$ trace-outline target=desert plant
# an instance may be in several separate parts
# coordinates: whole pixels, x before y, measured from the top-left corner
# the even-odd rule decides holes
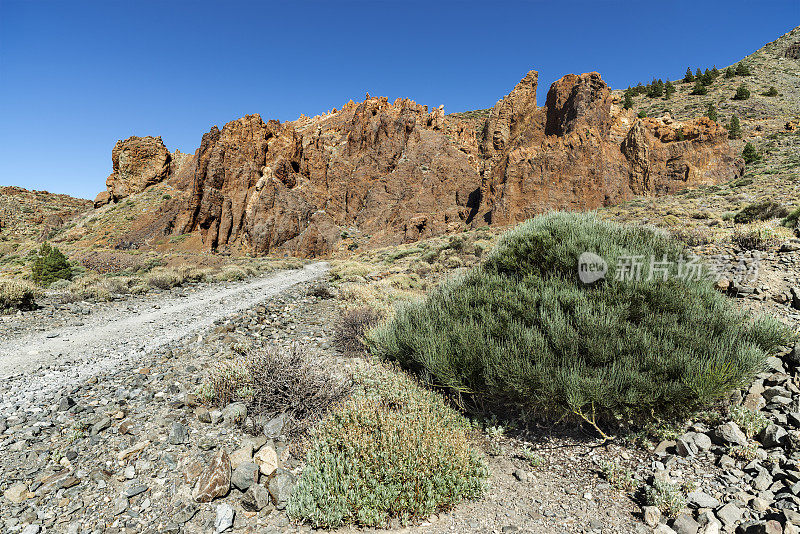
[[[748,438],[752,439],[769,425],[769,420],[760,412],[756,412],[740,405],[732,407],[730,411],[731,419],[734,422],[744,431]]]
[[[638,118],[646,118],[647,116],[647,112],[644,110],[640,110],[637,115]]]
[[[725,71],[724,77],[727,79],[732,79],[735,75],[735,70],[731,67],[727,67]]]
[[[27,281],[12,279],[0,279],[0,313],[18,310],[30,310],[36,307],[35,301],[38,291],[36,287]]]
[[[774,86],[770,86],[770,88],[761,95],[765,96],[770,97],[775,97],[779,95],[777,88]]]
[[[174,268],[159,267],[152,270],[145,276],[145,280],[148,285],[154,288],[166,290],[180,285],[186,280],[178,269]]]
[[[210,371],[200,386],[199,397],[206,403],[223,406],[233,402],[244,402],[248,407],[248,412],[257,420],[259,415],[282,413],[288,416],[284,431],[290,436],[300,436],[313,424],[319,421],[336,404],[348,397],[352,386],[349,378],[332,378],[319,362],[309,355],[297,344],[287,348],[248,350],[232,359],[217,363]]]
[[[753,144],[748,142],[743,149],[742,156],[746,164],[750,164],[760,160],[762,156],[759,153],[756,149]]]
[[[368,384],[351,400],[322,424],[308,453],[301,477],[292,494],[287,510],[290,517],[308,522],[315,528],[335,528],[345,524],[369,526],[385,526],[390,518],[397,518],[404,522],[449,509],[463,499],[477,498],[482,494],[487,471],[468,441],[469,424],[434,392],[424,390],[402,375],[396,374],[376,377],[380,384]]]
[[[615,462],[602,460],[599,462],[600,472],[603,478],[608,481],[610,485],[619,490],[628,492],[633,491],[638,487],[638,482],[634,477],[634,473],[629,469],[620,465]]]
[[[54,281],[62,279],[71,280],[73,276],[71,267],[67,259],[59,249],[44,241],[35,257],[31,267],[31,278],[35,283],[44,287],[49,287]]]
[[[686,505],[685,496],[680,485],[671,482],[655,479],[652,484],[645,487],[644,494],[644,503],[649,506],[656,506],[666,517],[674,517],[678,515]]]
[[[555,417],[572,414],[595,425],[625,417],[644,422],[655,414],[677,416],[746,383],[762,367],[766,354],[791,336],[783,326],[765,317],[754,318],[735,309],[707,281],[678,276],[678,265],[686,251],[668,235],[646,227],[628,226],[601,221],[591,214],[551,213],[531,220],[504,234],[484,263],[436,288],[425,301],[399,307],[393,319],[367,332],[368,345],[378,357],[395,361],[421,375],[426,382],[449,390],[473,407],[502,413],[522,411]],[[578,257],[587,251],[602,255],[609,269],[604,280],[586,286],[578,279]],[[671,261],[664,272],[649,277],[645,267],[637,280],[631,257]]]
[[[333,341],[336,347],[344,353],[350,355],[363,353],[366,349],[363,341],[366,331],[377,324],[381,317],[380,313],[374,309],[369,307],[361,307],[353,309],[346,310],[335,324],[334,335]]]
[[[786,207],[779,203],[771,200],[765,199],[748,205],[741,209],[734,217],[734,222],[738,224],[747,224],[758,221],[764,221],[776,218],[782,218],[788,216],[788,211]]]
[[[750,76],[751,72],[749,66],[743,63],[738,63],[735,69],[735,74],[738,76]]]
[[[738,87],[732,99],[735,100],[745,100],[750,98],[750,92],[748,88],[743,84],[738,86]]]

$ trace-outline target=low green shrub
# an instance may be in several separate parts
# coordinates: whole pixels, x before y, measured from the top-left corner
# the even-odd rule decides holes
[[[31,267],[31,278],[35,283],[44,287],[48,287],[54,282],[62,279],[71,280],[73,276],[71,267],[67,259],[59,249],[44,241],[35,257]]]
[[[763,225],[762,227],[752,227],[742,230],[736,229],[731,236],[731,242],[743,250],[756,250],[765,251],[775,247],[780,243],[781,239],[780,235],[772,229]]]
[[[652,485],[649,485],[644,488],[644,496],[643,500],[646,505],[657,507],[666,517],[676,517],[683,509],[686,505],[686,501],[684,493],[680,485],[671,482],[659,480],[654,480]]]
[[[547,418],[572,414],[595,424],[603,421],[616,424],[620,419],[646,421],[656,415],[675,417],[744,384],[762,368],[766,352],[787,341],[789,335],[786,329],[767,317],[754,318],[736,309],[706,281],[677,277],[677,265],[670,265],[666,279],[642,277],[638,280],[617,280],[627,257],[678,260],[685,252],[682,245],[664,233],[646,227],[622,225],[598,220],[593,214],[553,213],[533,219],[504,234],[484,263],[434,289],[425,301],[399,306],[393,319],[367,332],[367,341],[372,351],[381,358],[397,362],[423,377],[424,382],[450,390],[474,407],[502,413],[535,413]],[[586,251],[601,255],[609,265],[605,279],[588,286],[579,281],[578,257]]]
[[[758,221],[764,221],[772,219],[785,217],[789,214],[786,207],[779,203],[771,200],[763,200],[748,205],[740,210],[734,217],[734,222],[738,224],[746,224]]]
[[[748,142],[743,149],[742,156],[746,164],[750,164],[762,159],[761,155],[754,146],[753,144]]]
[[[782,225],[786,227],[793,228],[798,226],[798,222],[800,219],[800,206],[791,211],[782,221]]]
[[[315,528],[335,528],[347,524],[385,528],[390,517],[406,522],[449,509],[462,500],[480,497],[488,471],[470,446],[468,438],[469,424],[435,393],[421,388],[400,373],[384,372],[368,378],[363,390],[321,425],[314,444],[307,454],[306,463],[300,479],[292,494],[287,510],[291,518],[308,522]]]
[[[25,311],[33,309],[36,307],[35,301],[38,291],[34,285],[26,281],[13,279],[0,279],[0,313],[5,313],[20,310]]]
[[[748,438],[752,439],[769,425],[769,421],[763,413],[754,411],[742,406],[733,406],[730,411],[732,421],[734,422],[744,431]]]

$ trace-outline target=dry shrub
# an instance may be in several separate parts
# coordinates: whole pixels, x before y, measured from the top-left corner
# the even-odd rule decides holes
[[[676,229],[672,231],[674,237],[685,244],[690,247],[701,246],[711,244],[716,241],[716,237],[710,229],[706,227],[687,227],[689,228]]]
[[[319,361],[306,354],[300,346],[294,345],[288,349],[278,348],[251,350],[229,361],[221,362],[215,366],[201,386],[200,396],[207,403],[223,406],[233,402],[244,402],[255,420],[260,417],[280,413],[289,415],[285,432],[291,437],[302,435],[311,425],[320,420],[337,403],[349,396],[352,387],[351,380],[331,376]]]
[[[146,269],[152,265],[152,261],[140,255],[136,255],[122,252],[100,251],[96,251],[82,257],[78,261],[87,269],[102,274],[114,273],[124,271],[133,272]]]
[[[181,285],[185,280],[185,273],[182,273],[180,269],[176,268],[162,268],[164,267],[154,269],[145,276],[146,283],[152,287],[166,290]]]
[[[782,240],[789,238],[791,234],[785,227],[766,224],[754,224],[741,229],[736,229],[731,236],[731,240],[735,245],[744,250],[758,250],[765,251],[777,247]]]
[[[368,329],[378,324],[382,316],[381,312],[369,307],[361,307],[345,311],[336,323],[334,333],[334,345],[345,354],[352,355],[363,353],[366,349],[364,342],[364,335]]]
[[[0,312],[5,312],[15,310],[30,310],[36,308],[35,298],[39,293],[38,287],[29,282],[24,280],[8,279],[0,279]]]

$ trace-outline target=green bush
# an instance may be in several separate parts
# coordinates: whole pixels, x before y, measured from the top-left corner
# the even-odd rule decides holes
[[[389,518],[399,518],[403,523],[449,509],[462,500],[480,497],[485,488],[486,469],[468,442],[469,424],[446,404],[438,394],[422,389],[400,373],[382,373],[369,379],[363,390],[322,424],[314,444],[307,454],[306,463],[300,479],[292,494],[287,510],[291,518],[308,522],[315,528],[335,528],[345,524],[386,527]]]
[[[737,89],[733,97],[733,100],[745,100],[750,98],[750,92],[748,88],[742,83]]]
[[[431,291],[426,301],[399,307],[394,319],[369,331],[366,340],[375,354],[419,373],[426,382],[452,391],[474,406],[505,413],[530,413],[558,418],[571,413],[594,424],[627,417],[636,422],[658,415],[677,416],[746,383],[762,367],[766,353],[788,339],[787,330],[769,318],[754,318],[735,309],[707,282],[678,278],[674,264],[667,279],[616,280],[617,260],[632,256],[677,261],[684,252],[682,245],[666,235],[650,228],[602,222],[591,214],[552,213],[531,220],[504,234],[485,263]],[[577,259],[585,250],[599,254],[609,263],[605,280],[586,286],[578,280]]]
[[[774,86],[770,86],[770,88],[762,94],[763,96],[774,97],[779,96],[778,89]]]
[[[36,288],[28,282],[12,279],[0,279],[0,313],[18,310],[29,310],[34,309],[36,305],[34,300],[37,294]]]
[[[67,259],[59,249],[44,242],[41,246],[35,258],[31,267],[32,273],[32,279],[35,283],[44,287],[48,287],[57,280],[71,280],[73,276],[73,272]]]
[[[764,221],[776,218],[782,218],[788,216],[788,211],[786,207],[781,204],[771,200],[763,200],[748,205],[740,210],[734,217],[734,222],[738,224],[747,224],[758,221]]]
[[[751,72],[748,66],[744,63],[740,63],[736,65],[735,74],[738,76],[751,76]]]
[[[743,150],[742,156],[746,164],[753,163],[760,160],[761,156],[752,143],[747,142]]]
[[[731,67],[727,67],[729,68],[726,68],[724,76],[726,79],[730,79],[734,77],[735,76],[735,72],[733,68]]]
[[[711,103],[710,102],[707,108],[707,117],[711,120],[716,122],[718,118],[718,115],[715,106]]]
[[[782,221],[782,225],[791,228],[797,227],[800,219],[800,206],[790,212]]]

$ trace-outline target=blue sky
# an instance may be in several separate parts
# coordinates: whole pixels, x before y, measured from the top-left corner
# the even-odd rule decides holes
[[[612,87],[623,87],[656,77],[681,78],[686,68],[729,65],[800,24],[800,1],[599,1],[586,2],[346,1],[243,2],[163,1],[34,1],[0,0],[0,183],[94,198],[111,170],[111,150],[116,140],[135,135],[160,135],[169,149],[193,153],[207,129],[252,112],[283,121],[323,112],[365,94],[408,97],[433,107],[444,103],[446,112],[491,107],[532,67],[540,71],[540,103],[552,81],[566,73],[598,70]]]

